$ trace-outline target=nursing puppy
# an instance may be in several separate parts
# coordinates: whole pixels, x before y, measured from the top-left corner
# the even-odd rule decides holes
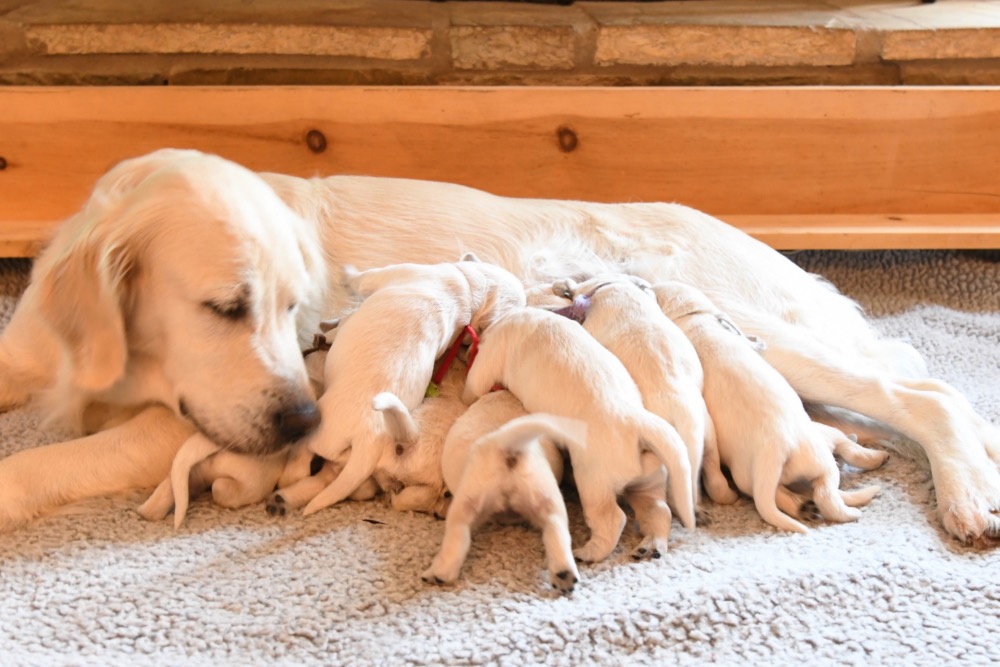
[[[376,466],[373,476],[379,487],[389,495],[392,507],[396,510],[426,512],[444,518],[448,503],[445,494],[445,478],[442,472],[442,455],[447,437],[453,425],[467,409],[461,398],[467,366],[457,359],[444,375],[435,395],[426,397],[412,412],[390,391],[375,396],[373,407],[382,411],[387,425],[395,440],[395,447],[386,448]]]
[[[512,513],[523,517],[542,531],[548,569],[552,587],[570,593],[580,578],[573,556],[566,507],[559,487],[563,466],[562,457],[553,440],[570,450],[581,451],[586,448],[586,425],[581,421],[540,414],[528,415],[520,402],[509,391],[495,391],[480,398],[456,422],[447,436],[441,462],[446,482],[453,495],[447,514],[444,536],[440,550],[422,577],[427,583],[448,583],[457,578],[471,545],[471,532],[497,513]]]
[[[183,524],[190,499],[210,489],[214,501],[223,507],[236,508],[262,501],[272,492],[285,466],[289,449],[264,457],[253,457],[221,449],[199,432],[187,439],[178,451],[171,466],[170,476],[164,480],[138,509],[139,514],[148,520],[162,520],[173,507],[175,529]]]
[[[580,283],[567,279],[553,283],[553,292],[574,301],[572,306],[559,312],[579,321],[590,334],[621,361],[638,387],[645,407],[674,426],[686,446],[692,471],[692,487],[698,500],[703,456],[707,462],[704,471],[705,483],[710,497],[716,502],[729,504],[738,498],[720,471],[715,434],[702,394],[704,375],[697,353],[688,338],[660,309],[648,281],[623,274],[603,274]]]
[[[470,404],[500,382],[515,395],[529,412],[542,412],[578,419],[586,423],[588,430],[587,448],[569,451],[583,511],[591,534],[588,543],[573,551],[577,559],[592,562],[606,558],[617,544],[627,519],[617,502],[617,495],[623,495],[636,512],[647,550],[651,543],[657,550],[644,555],[653,556],[666,549],[672,516],[663,498],[661,462],[668,470],[672,500],[685,527],[694,528],[694,517],[691,469],[683,443],[672,426],[644,408],[639,390],[619,360],[574,322],[543,309],[527,308],[503,316],[484,333],[478,355],[469,372],[462,400]],[[656,455],[653,465],[641,456],[645,451]]]
[[[376,395],[391,391],[408,410],[421,404],[432,378],[435,362],[468,326],[478,333],[510,309],[522,307],[526,301],[522,284],[516,277],[501,268],[472,259],[435,265],[401,264],[367,271],[348,277],[348,288],[364,299],[356,311],[340,323],[325,364],[326,389],[319,401],[321,413],[328,417],[308,439],[310,450],[331,461],[350,447],[348,461],[336,478],[305,505],[306,516],[346,498],[372,475],[386,450],[396,447],[396,436],[387,424],[383,412],[372,405]]]
[[[715,427],[721,463],[728,467],[737,488],[752,497],[760,516],[774,527],[804,533],[808,528],[787,513],[800,514],[797,499],[788,489],[805,487],[824,519],[841,522],[856,520],[861,515],[857,507],[868,503],[878,490],[876,486],[849,492],[839,491],[840,474],[833,456],[834,450],[858,468],[873,469],[883,462],[888,454],[860,447],[835,428],[812,422],[795,392],[778,372],[764,361],[752,342],[700,291],[681,282],[655,284],[654,289],[661,308],[685,333],[697,351],[704,371],[704,398]]]

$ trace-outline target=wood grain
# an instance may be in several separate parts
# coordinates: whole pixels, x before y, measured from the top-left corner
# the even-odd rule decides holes
[[[220,154],[256,169],[304,175],[367,174],[454,181],[505,195],[619,201],[676,201],[699,208],[739,225],[778,247],[926,247],[1000,245],[1000,177],[1000,88],[643,88],[259,87],[29,88],[0,89],[0,156],[7,164],[0,172],[0,254],[33,254],[53,224],[79,208],[99,174],[121,159],[166,146],[195,148]],[[322,133],[326,146],[321,153],[309,149],[309,131]]]

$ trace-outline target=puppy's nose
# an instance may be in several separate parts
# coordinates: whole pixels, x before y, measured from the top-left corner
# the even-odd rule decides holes
[[[278,431],[284,440],[289,443],[299,440],[319,425],[321,420],[321,415],[314,401],[298,403],[281,409],[274,415]]]

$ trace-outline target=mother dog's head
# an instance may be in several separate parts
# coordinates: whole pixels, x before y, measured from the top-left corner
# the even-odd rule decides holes
[[[162,402],[171,406],[220,446],[250,453],[271,452],[305,435],[320,419],[306,375],[298,341],[298,323],[308,327],[316,322],[326,281],[325,265],[314,228],[293,213],[256,174],[231,162],[194,151],[164,150],[118,164],[99,181],[89,202],[79,214],[65,223],[36,264],[33,280],[40,315],[63,345],[64,360],[54,392],[79,405],[92,401],[116,403]]]

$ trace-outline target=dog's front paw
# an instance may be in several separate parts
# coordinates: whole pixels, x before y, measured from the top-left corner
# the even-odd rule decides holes
[[[579,581],[579,574],[574,567],[550,572],[550,579],[553,588],[563,593],[570,593],[574,591],[575,586]]]
[[[267,513],[273,516],[284,516],[287,514],[288,510],[287,504],[280,492],[273,492],[266,500],[266,504],[265,504]]]

